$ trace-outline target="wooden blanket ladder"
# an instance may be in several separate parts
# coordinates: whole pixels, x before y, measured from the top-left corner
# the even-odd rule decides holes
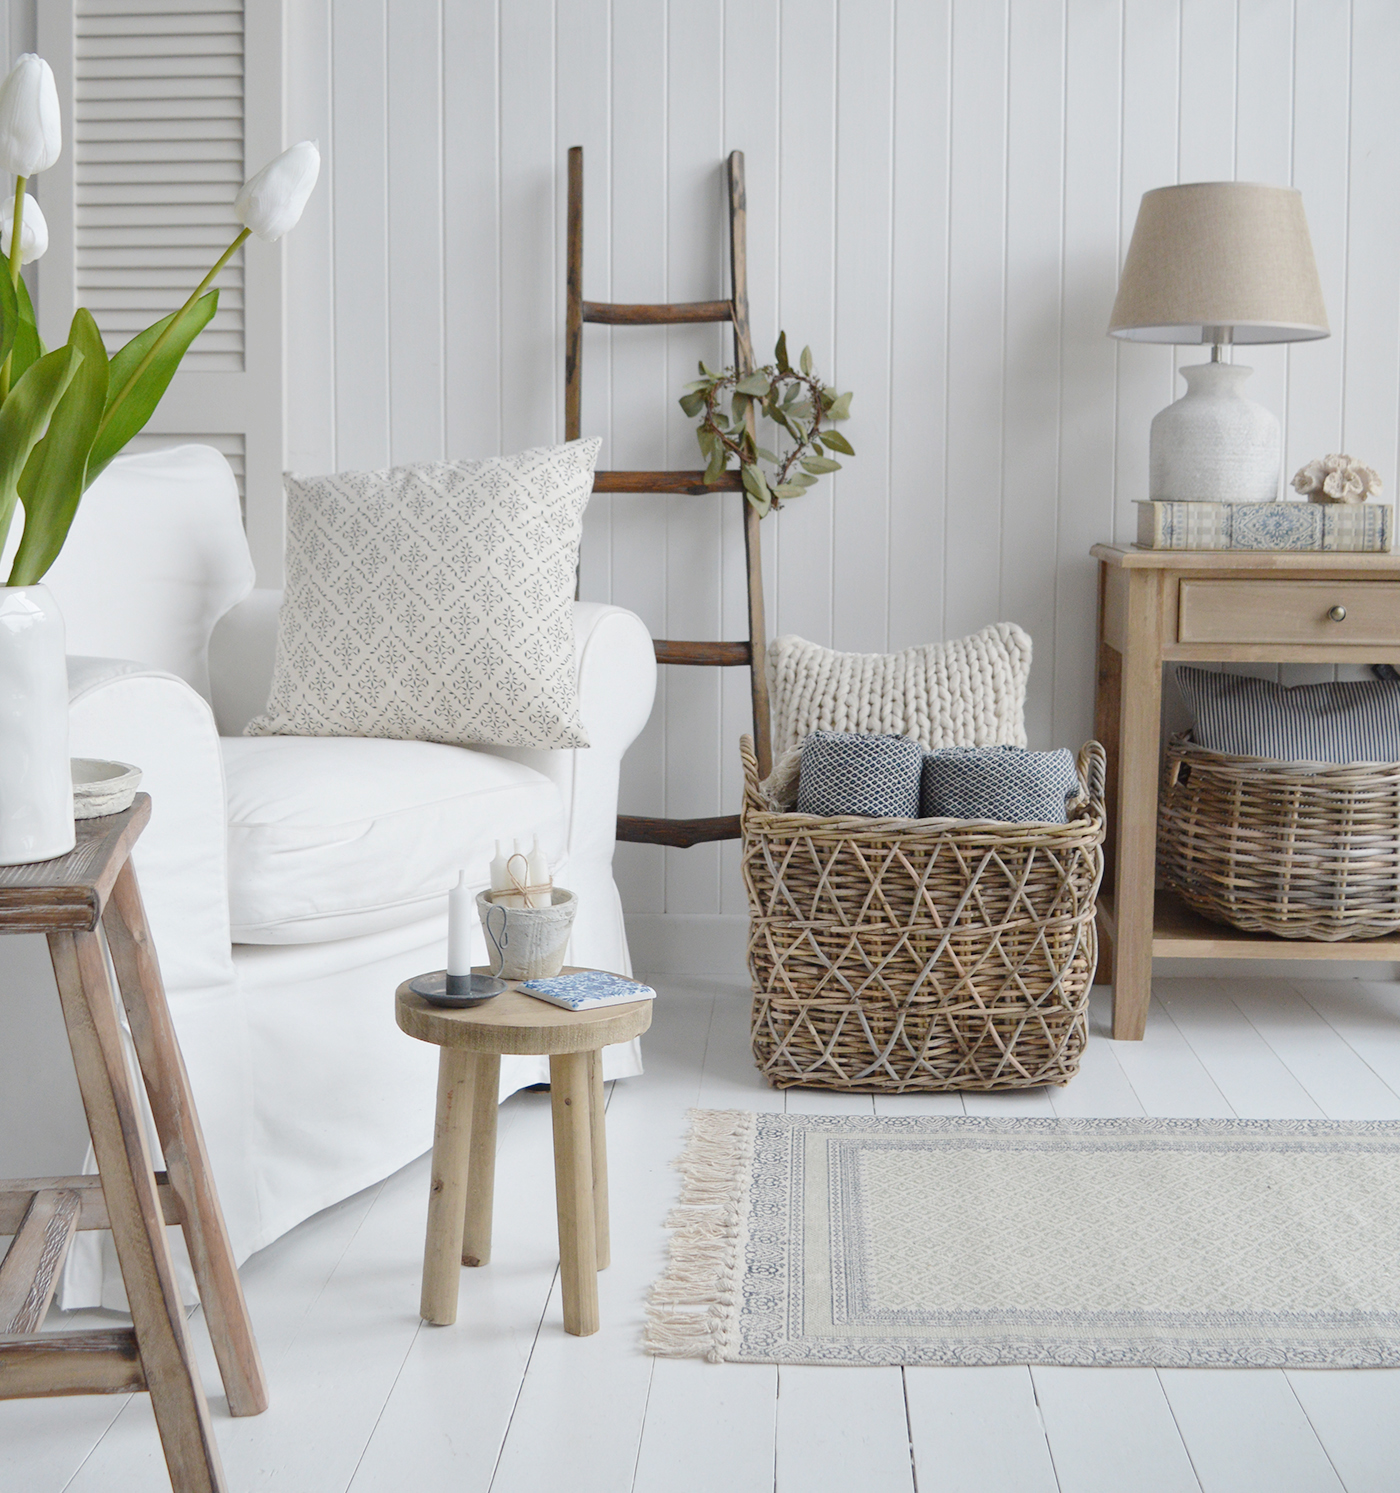
[[[733,323],[734,365],[744,372],[753,370],[746,278],[746,209],[743,153],[732,151],[727,161],[732,299],[690,303],[631,304],[585,301],[582,296],[583,250],[583,148],[574,146],[568,156],[567,282],[565,385],[565,429],[567,441],[581,437],[581,375],[582,325],[589,322],[620,326],[720,322]],[[754,738],[761,776],[771,771],[770,727],[765,655],[765,628],[758,515],[745,496],[738,471],[726,471],[715,484],[705,484],[702,471],[642,471],[602,470],[595,472],[594,491],[611,493],[703,495],[719,492],[737,492],[743,511],[747,574],[748,640],[731,642],[655,640],[656,661],[668,665],[745,666],[750,670]],[[674,819],[618,815],[617,839],[685,848],[703,842],[740,838],[738,814],[696,819]]]

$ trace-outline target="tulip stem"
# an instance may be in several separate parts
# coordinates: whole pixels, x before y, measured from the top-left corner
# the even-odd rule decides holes
[[[200,298],[233,255],[249,236],[250,230],[244,227],[234,239],[151,346],[121,388],[109,402],[95,434],[94,443],[99,439],[116,411],[150,365],[183,317]]]
[[[27,177],[17,176],[12,220],[11,247],[9,258],[9,270],[12,287],[17,289],[22,261],[21,247],[23,210]],[[0,370],[0,405],[8,396],[10,385],[12,357],[12,351],[6,355]]]

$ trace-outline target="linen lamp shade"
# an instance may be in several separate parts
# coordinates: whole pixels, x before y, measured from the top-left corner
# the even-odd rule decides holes
[[[1316,339],[1330,335],[1301,194],[1296,189],[1252,183],[1214,182],[1161,187],[1144,193],[1110,319],[1109,335],[1134,341],[1172,343],[1266,343]]]

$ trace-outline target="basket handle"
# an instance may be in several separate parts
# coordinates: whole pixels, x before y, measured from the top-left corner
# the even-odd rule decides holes
[[[1091,739],[1082,746],[1078,755],[1077,768],[1082,782],[1086,785],[1091,813],[1102,820],[1106,819],[1105,793],[1106,789],[1106,756],[1104,748],[1097,740]]]

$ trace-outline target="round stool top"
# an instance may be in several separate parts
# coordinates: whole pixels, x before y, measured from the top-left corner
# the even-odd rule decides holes
[[[573,1012],[523,993],[510,981],[510,989],[478,1006],[466,1008],[436,1007],[410,990],[406,981],[396,991],[396,1020],[402,1031],[418,1040],[474,1052],[504,1055],[558,1055],[589,1051],[631,1040],[647,1030],[651,1023],[652,999]],[[578,972],[577,967],[565,967],[562,973]],[[484,966],[473,972],[490,974]]]

